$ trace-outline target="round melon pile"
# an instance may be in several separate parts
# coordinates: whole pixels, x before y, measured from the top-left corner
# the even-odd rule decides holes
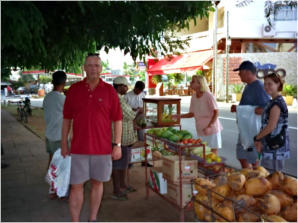
[[[256,170],[246,169],[239,171],[230,173],[226,173],[212,180],[201,178],[195,179],[195,189],[197,192],[195,199],[199,201],[224,217],[229,221],[250,222],[264,221],[279,222],[297,222],[297,179],[286,175],[278,171],[271,174],[264,168],[260,166]],[[227,221],[211,211],[197,202],[194,202],[194,209],[197,216],[201,221]]]

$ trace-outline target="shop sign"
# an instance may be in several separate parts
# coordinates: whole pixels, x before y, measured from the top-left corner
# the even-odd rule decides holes
[[[138,69],[141,71],[145,71],[146,69],[146,64],[143,62],[138,62]]]
[[[260,62],[256,62],[255,65],[258,71],[259,70],[273,70],[277,67],[276,66],[275,64],[268,63],[261,65]]]

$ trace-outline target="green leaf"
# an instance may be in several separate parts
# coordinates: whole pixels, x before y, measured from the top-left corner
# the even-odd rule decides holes
[[[103,48],[107,52],[112,48],[120,47],[126,53],[130,52],[134,60],[145,58],[152,48],[161,50],[162,55],[169,54],[188,45],[188,40],[184,41],[178,39],[172,35],[164,38],[164,33],[189,26],[190,19],[202,16],[206,16],[211,8],[211,1],[186,1],[162,2],[154,1],[150,2],[142,1],[81,1],[77,2],[71,1],[3,1],[1,18],[2,26],[1,53],[6,56],[1,58],[2,67],[30,67],[35,66],[49,70],[62,69],[68,70],[72,69],[77,70],[82,64],[85,55],[89,52],[94,52]]]

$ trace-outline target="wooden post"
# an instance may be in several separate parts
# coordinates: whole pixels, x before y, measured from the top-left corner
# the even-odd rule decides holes
[[[241,42],[241,53],[245,53],[246,51],[246,42]]]
[[[159,96],[164,96],[163,89],[163,83],[161,83],[161,85],[159,89]]]

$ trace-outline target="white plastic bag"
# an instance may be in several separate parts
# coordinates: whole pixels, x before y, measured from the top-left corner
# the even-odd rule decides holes
[[[64,197],[68,195],[69,186],[70,180],[71,157],[67,155],[64,159],[62,155],[61,154],[61,149],[59,148],[54,154],[49,167],[47,174],[45,178],[48,183],[50,184],[50,188],[49,193],[56,193],[58,197]]]
[[[240,142],[244,149],[246,150],[249,148],[254,146],[254,139],[253,141],[254,136],[258,134],[260,130],[261,126],[261,115],[257,115],[255,114],[255,110],[256,106],[244,105],[239,105],[241,106],[237,106],[237,123],[240,135]]]

